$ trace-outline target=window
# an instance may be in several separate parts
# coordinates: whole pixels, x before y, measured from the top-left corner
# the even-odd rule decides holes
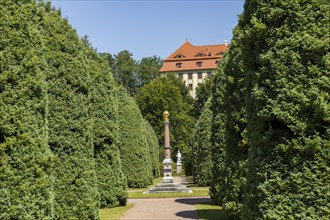
[[[211,72],[207,72],[207,77],[210,77],[211,76]]]
[[[179,68],[183,67],[182,66],[182,63],[176,63],[176,67]]]
[[[198,53],[195,57],[202,57],[206,55],[202,53]]]
[[[183,79],[183,73],[179,73],[178,75],[179,79]]]
[[[189,90],[193,90],[193,85],[191,84],[188,85]]]
[[[215,61],[215,64],[218,65],[219,61]]]
[[[202,62],[196,62],[196,64],[199,68],[200,67],[202,66]]]
[[[192,79],[192,73],[188,73],[188,79]]]
[[[198,72],[198,79],[202,79],[203,74],[201,73],[203,72]]]
[[[175,56],[175,58],[184,58],[185,56],[181,54],[177,54],[179,55]]]

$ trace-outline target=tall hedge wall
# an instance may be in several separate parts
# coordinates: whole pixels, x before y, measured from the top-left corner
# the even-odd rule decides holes
[[[205,104],[203,108],[198,121],[195,127],[194,139],[193,144],[192,153],[193,157],[192,162],[192,168],[193,180],[197,185],[202,186],[209,186],[212,179],[212,169],[213,165],[212,158],[212,146],[211,142],[212,124],[212,119],[213,115],[210,109],[211,105],[211,98],[209,98]]]
[[[92,83],[91,72],[89,72],[88,65],[86,61],[86,46],[78,37],[76,33],[71,27],[66,20],[61,18],[59,12],[51,10],[44,16],[41,30],[44,35],[44,41],[48,49],[45,55],[49,68],[47,72],[48,95],[49,103],[48,109],[49,135],[49,146],[56,158],[53,172],[55,179],[54,189],[55,191],[55,218],[68,219],[72,218],[85,219],[89,218],[93,219],[98,216],[99,198],[99,194],[97,188],[97,176],[95,171],[95,167],[93,145],[93,124],[92,115],[89,110]]]
[[[240,27],[236,27],[233,32],[234,36],[230,46],[230,49],[226,55],[227,61],[222,70],[225,77],[225,91],[223,99],[225,119],[225,152],[223,176],[222,181],[224,186],[223,208],[228,215],[233,219],[239,219],[243,203],[243,192],[246,182],[247,162],[249,146],[246,133],[247,131],[247,123],[245,103],[245,96],[246,92],[244,76],[244,67],[242,64],[241,57],[242,51],[240,47],[240,42],[242,35],[242,31]]]
[[[123,171],[127,179],[127,183],[129,187],[145,187],[151,183],[152,183],[152,174],[149,147],[147,144],[145,127],[145,123],[140,111],[133,99],[128,95],[127,91],[123,88],[118,88],[117,94],[118,100],[118,106],[119,112],[118,116],[119,136],[119,149],[121,154],[121,158],[123,167]]]
[[[61,18],[60,12],[53,9],[49,3],[42,3],[31,0],[21,1],[10,1],[2,0],[0,10],[0,153],[0,177],[1,183],[0,194],[0,219],[99,219],[98,212],[100,205],[105,206],[125,205],[127,197],[127,187],[125,178],[121,170],[118,127],[118,109],[117,88],[107,66],[85,40],[81,41],[66,20]]]
[[[160,163],[159,161],[160,149],[156,133],[155,132],[150,124],[147,120],[144,120],[145,123],[144,126],[145,133],[146,143],[149,148],[149,158],[150,164],[152,172],[153,177],[155,178],[160,176]]]
[[[222,182],[223,176],[224,163],[225,151],[225,128],[224,121],[225,117],[224,112],[224,106],[223,99],[225,91],[225,78],[222,72],[222,68],[219,68],[213,78],[212,85],[211,107],[210,107],[213,114],[211,131],[212,131],[211,137],[212,151],[212,160],[213,164],[212,171],[212,179],[210,187],[210,196],[214,203],[221,205],[223,204],[224,190],[224,186]],[[226,58],[223,58],[221,62],[221,66],[226,65]]]
[[[247,188],[242,217],[244,219],[326,219],[330,213],[329,197],[327,193],[329,189],[330,108],[329,53],[330,49],[329,40],[330,35],[329,18],[330,4],[325,0],[295,1],[279,1],[273,2],[248,0],[245,4],[242,26],[244,30],[243,47],[243,61],[246,68],[247,96],[248,134],[251,150],[248,165]]]
[[[43,8],[37,8],[31,3],[24,4],[20,3],[14,4],[10,1],[2,1],[0,9],[0,219],[53,219],[53,197],[52,178],[50,174],[50,169],[53,163],[52,154],[47,145],[48,140],[47,135],[48,125],[47,121],[48,101],[45,69],[47,68],[47,64],[43,58],[45,47],[42,34],[39,30],[39,22],[44,14]]]
[[[126,179],[122,171],[122,167],[119,148],[118,117],[118,102],[115,91],[117,89],[111,74],[110,74],[106,63],[100,61],[98,55],[94,52],[91,51],[87,53],[88,57],[89,71],[93,72],[92,77],[93,77],[92,96],[90,100],[91,104],[90,111],[94,118],[93,127],[93,136],[94,155],[98,184],[98,190],[100,193],[101,203],[101,207],[111,207],[121,205],[125,205],[127,200],[127,184]]]

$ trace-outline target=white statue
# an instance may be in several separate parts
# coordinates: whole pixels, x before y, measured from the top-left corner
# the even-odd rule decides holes
[[[182,156],[179,150],[176,156],[177,158],[177,165],[181,165],[182,163],[182,159],[181,161]]]

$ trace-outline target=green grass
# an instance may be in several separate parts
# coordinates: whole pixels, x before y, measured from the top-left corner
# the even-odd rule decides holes
[[[230,220],[228,216],[226,214],[221,208],[221,207],[217,205],[213,205],[210,201],[209,203],[204,203],[196,204],[196,208],[198,213],[198,216],[199,220]]]
[[[132,199],[143,198],[166,198],[185,197],[196,197],[209,196],[209,190],[207,189],[202,189],[198,190],[193,190],[193,192],[191,193],[157,193],[143,194],[143,191],[132,191],[128,192],[128,198]]]
[[[128,204],[125,206],[116,207],[112,208],[108,208],[100,209],[99,213],[100,215],[100,220],[119,220],[128,210],[134,206],[134,204]]]

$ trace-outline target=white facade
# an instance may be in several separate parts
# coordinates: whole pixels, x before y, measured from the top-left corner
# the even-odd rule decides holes
[[[190,71],[180,72],[176,75],[180,78],[185,82],[185,84],[189,90],[190,95],[194,98],[195,98],[196,94],[196,89],[199,83],[202,83],[204,79],[209,77],[213,74],[214,70],[197,70],[199,71],[193,70],[195,71]]]

